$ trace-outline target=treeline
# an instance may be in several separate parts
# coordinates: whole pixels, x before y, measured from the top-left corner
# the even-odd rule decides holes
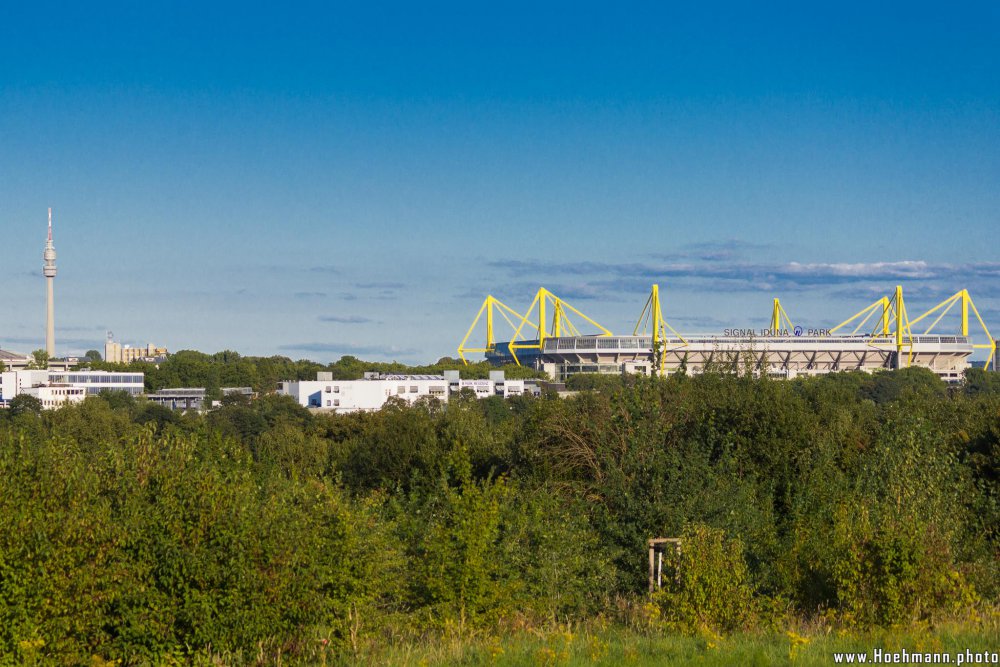
[[[572,398],[454,399],[446,407],[430,401],[410,408],[393,403],[377,413],[314,415],[284,397],[231,398],[207,416],[181,415],[113,393],[49,413],[23,408],[0,415],[0,650],[5,662],[89,663],[99,658],[154,664],[224,653],[232,664],[280,654],[307,662],[330,650],[347,659],[368,646],[434,633],[499,633],[511,628],[598,618],[656,631],[725,631],[786,627],[791,618],[816,617],[849,629],[972,617],[1000,593],[1000,390],[993,375],[973,371],[964,388],[950,389],[922,368],[872,375],[846,373],[785,383],[719,374],[661,379],[617,378]],[[680,553],[668,555],[663,590],[648,597],[646,541],[652,537],[681,537]]]
[[[144,372],[146,392],[154,392],[167,387],[205,387],[210,398],[220,399],[222,387],[251,387],[256,392],[270,392],[275,390],[280,381],[315,380],[317,371],[331,372],[336,380],[360,379],[368,371],[404,374],[440,374],[445,370],[460,370],[463,378],[476,379],[487,378],[490,370],[497,370],[484,361],[466,365],[459,360],[446,357],[433,364],[421,366],[410,366],[396,362],[380,362],[364,361],[352,356],[343,356],[337,361],[325,365],[309,360],[294,360],[282,356],[264,357],[242,356],[236,352],[226,351],[210,354],[183,349],[157,364],[139,361],[126,364],[87,360],[83,365],[95,370]],[[512,365],[503,368],[509,378],[542,377],[530,368]]]

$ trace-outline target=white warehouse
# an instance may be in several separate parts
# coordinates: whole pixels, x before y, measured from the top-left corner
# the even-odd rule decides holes
[[[502,371],[491,371],[489,379],[461,380],[457,371],[446,371],[444,375],[383,375],[376,373],[366,373],[363,380],[334,380],[330,372],[319,372],[315,381],[285,381],[280,383],[277,394],[291,396],[301,405],[308,408],[339,413],[380,410],[392,397],[412,404],[421,399],[435,399],[447,404],[450,394],[466,389],[471,391],[478,399],[492,396],[518,396],[525,393],[536,394],[538,390],[533,381],[517,380],[506,380]]]

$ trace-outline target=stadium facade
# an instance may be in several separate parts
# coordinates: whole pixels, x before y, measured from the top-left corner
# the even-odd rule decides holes
[[[832,329],[808,330],[794,325],[776,298],[769,329],[728,329],[720,334],[681,335],[662,318],[658,286],[654,285],[634,331],[629,335],[615,335],[542,287],[524,315],[488,296],[458,350],[463,360],[468,352],[482,352],[492,365],[521,364],[546,372],[554,381],[562,381],[577,373],[700,373],[713,370],[790,378],[853,370],[871,372],[915,366],[929,369],[946,381],[959,382],[977,350],[989,349],[985,367],[997,369],[997,346],[965,289],[917,317],[909,318],[901,287]],[[466,346],[481,320],[486,320],[486,344],[480,348]],[[569,316],[576,315],[599,330],[596,334],[581,334]],[[497,340],[494,329],[505,320],[514,332],[509,341]],[[935,332],[949,313],[959,320],[954,332]],[[981,334],[974,338],[970,333],[970,323],[980,325]],[[521,337],[524,330],[534,334],[531,338]]]

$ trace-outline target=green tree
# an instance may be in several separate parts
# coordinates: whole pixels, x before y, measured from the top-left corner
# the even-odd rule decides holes
[[[134,411],[137,407],[135,398],[125,390],[112,390],[104,389],[99,392],[99,398],[107,402],[112,409],[119,410],[126,410],[130,412]]]
[[[981,368],[968,368],[964,374],[964,390],[967,395],[971,396],[975,396],[983,394],[995,394],[1000,393],[1000,373],[993,371],[988,371]]]
[[[727,538],[724,531],[697,524],[687,527],[682,535],[679,549],[666,552],[665,564],[668,572],[663,581],[664,586],[653,596],[668,624],[679,631],[692,633],[704,628],[731,631],[747,627],[755,614],[755,601],[742,543],[738,538]]]
[[[43,407],[41,400],[33,396],[25,394],[19,394],[9,401],[10,416],[14,417],[21,414],[32,413],[37,415],[41,414]]]
[[[83,357],[91,361],[100,362],[104,360],[100,352],[92,349],[87,351]]]
[[[48,368],[49,364],[50,358],[46,350],[42,349],[39,349],[32,352],[31,359],[27,367],[29,369],[39,369],[43,370]]]

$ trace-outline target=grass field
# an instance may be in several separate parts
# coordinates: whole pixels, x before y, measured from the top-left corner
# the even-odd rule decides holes
[[[1000,647],[1000,615],[994,613],[985,622],[882,630],[866,633],[855,633],[824,627],[768,634],[741,634],[725,637],[706,632],[696,636],[682,636],[653,631],[640,631],[622,628],[574,628],[522,631],[503,637],[442,638],[372,647],[358,655],[335,657],[319,649],[312,664],[330,665],[344,664],[412,666],[455,665],[495,665],[499,666],[544,665],[690,665],[694,666],[731,665],[763,666],[773,665],[817,666],[849,663],[845,655],[838,663],[834,655],[838,653],[861,653],[869,664],[904,663],[903,650],[913,665],[915,653],[923,662],[937,654],[941,664],[995,664]],[[882,651],[882,662],[876,662],[876,648]]]

